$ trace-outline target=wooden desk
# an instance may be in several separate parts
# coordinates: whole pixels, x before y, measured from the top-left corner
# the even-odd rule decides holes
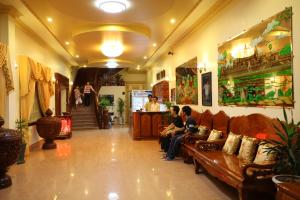
[[[134,139],[150,139],[148,138],[154,139],[158,138],[159,134],[159,129],[161,126],[166,124],[166,117],[168,112],[132,112],[130,121],[130,131],[133,138]]]
[[[277,190],[276,199],[279,200],[300,200],[300,183],[282,183],[277,185]]]

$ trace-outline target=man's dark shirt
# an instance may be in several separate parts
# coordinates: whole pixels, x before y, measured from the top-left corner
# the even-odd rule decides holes
[[[189,116],[186,121],[185,127],[186,131],[190,132],[191,133],[196,133],[198,130],[196,121],[190,116]]]
[[[181,117],[177,115],[176,117],[173,117],[172,122],[177,128],[181,128],[184,127],[183,121]],[[176,134],[181,134],[185,131],[176,131]]]

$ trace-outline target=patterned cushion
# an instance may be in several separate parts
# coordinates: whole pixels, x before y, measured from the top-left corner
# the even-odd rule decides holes
[[[237,135],[231,132],[230,132],[224,146],[223,147],[222,151],[230,155],[234,154],[237,150],[239,146],[241,138],[242,138],[242,135]]]
[[[242,140],[241,146],[240,147],[238,158],[246,162],[246,163],[250,163],[254,161],[253,160],[255,156],[257,145],[258,140],[256,138],[252,138],[247,136],[244,136]]]
[[[274,147],[274,145],[269,143],[261,142],[258,148],[258,149],[254,162],[255,164],[259,164],[263,165],[272,164],[276,162],[277,154],[273,152],[272,153],[268,153],[267,149],[269,148],[267,147]]]
[[[221,138],[222,134],[222,132],[214,129],[210,132],[210,134],[207,140],[208,141],[213,141]]]
[[[198,134],[199,135],[201,136],[206,135],[207,131],[208,130],[206,126],[201,126],[201,124],[198,128],[199,131]]]

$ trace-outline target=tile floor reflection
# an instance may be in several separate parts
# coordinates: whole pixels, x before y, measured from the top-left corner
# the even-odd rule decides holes
[[[11,167],[8,174],[12,176],[13,185],[7,189],[0,190],[0,200],[83,200],[87,199],[94,200],[198,200],[205,199],[213,200],[236,199],[237,195],[235,190],[203,174],[198,175],[194,174],[193,166],[184,164],[181,159],[169,162],[164,161],[160,159],[159,146],[157,141],[133,141],[128,134],[128,128],[116,128],[107,130],[83,131],[73,132],[73,137],[69,140],[57,140],[57,150],[48,150],[34,149],[26,160],[26,164],[22,165],[15,165]]]

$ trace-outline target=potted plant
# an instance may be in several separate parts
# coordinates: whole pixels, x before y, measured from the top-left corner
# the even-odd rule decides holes
[[[24,128],[25,130],[28,126],[28,125],[27,121],[26,121],[21,118],[15,121],[16,127],[16,128],[18,132],[21,136],[21,141],[20,150],[17,160],[17,164],[21,164],[25,163],[25,159],[24,161],[26,146],[27,144],[25,139],[25,135]]]
[[[164,125],[168,125],[170,124],[172,119],[171,114],[169,111],[170,111],[171,106],[175,105],[171,102],[169,101],[164,101],[163,103],[167,109],[167,112],[164,112],[163,115],[163,123]]]
[[[124,118],[123,116],[125,103],[123,99],[119,98],[118,101],[118,108],[117,110],[119,114],[119,124],[122,125],[124,124]]]
[[[110,106],[111,104],[109,100],[110,99],[104,98],[100,98],[99,104],[100,108],[100,113],[102,113],[101,117],[102,119],[102,128],[107,129],[109,128],[109,115],[108,111],[107,106]]]
[[[274,170],[277,175],[272,178],[273,182],[277,184],[284,182],[300,182],[300,132],[299,125],[300,127],[300,122],[296,123],[294,122],[293,115],[290,123],[288,120],[287,115],[284,107],[283,106],[284,121],[278,120],[281,125],[283,130],[281,130],[275,125],[276,134],[281,138],[281,141],[278,141],[270,139],[265,142],[272,143],[272,146],[265,149],[269,153],[274,153],[278,156],[278,160],[274,166]]]
[[[105,98],[100,98],[99,105],[103,110],[107,110],[107,106],[110,106],[111,105],[109,99]]]

